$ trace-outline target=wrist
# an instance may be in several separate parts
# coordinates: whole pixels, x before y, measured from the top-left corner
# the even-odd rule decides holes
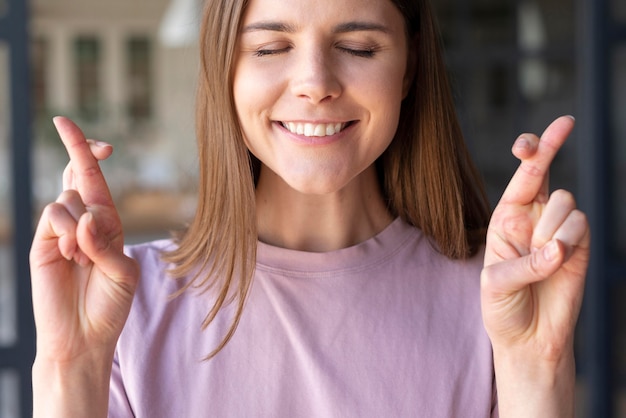
[[[560,353],[559,356],[547,356],[539,359],[531,350],[502,350],[494,347],[494,362],[500,417],[529,417],[533,416],[572,417],[574,413],[575,391],[575,363],[573,351],[569,349]]]
[[[106,417],[108,407],[109,383],[112,365],[112,356],[85,356],[69,361],[55,361],[38,355],[33,364],[32,372],[33,382],[33,417],[82,417],[86,416],[95,417]]]

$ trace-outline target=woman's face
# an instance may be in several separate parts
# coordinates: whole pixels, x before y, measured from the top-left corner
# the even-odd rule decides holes
[[[410,82],[407,72],[408,49],[403,16],[389,0],[251,0],[243,16],[243,24],[239,36],[233,88],[237,113],[248,148],[263,164],[293,188],[303,193],[324,194],[341,190],[372,164],[389,145],[397,128],[401,102]]]

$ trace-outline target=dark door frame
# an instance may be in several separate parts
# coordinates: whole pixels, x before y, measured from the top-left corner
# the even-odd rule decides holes
[[[27,0],[8,0],[5,14],[0,17],[0,41],[4,41],[8,46],[9,52],[10,118],[9,131],[11,160],[13,225],[12,237],[14,252],[13,271],[15,275],[15,283],[17,302],[17,339],[12,346],[0,348],[0,370],[11,370],[19,374],[19,405],[21,416],[32,416],[31,369],[35,351],[35,336],[33,322],[28,254],[32,238],[32,212],[31,149],[30,145],[31,135],[30,88],[28,19]]]

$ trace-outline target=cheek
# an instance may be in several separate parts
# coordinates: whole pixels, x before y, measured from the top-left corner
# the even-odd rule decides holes
[[[359,96],[360,100],[368,103],[368,107],[375,112],[389,113],[390,116],[397,112],[404,97],[404,89],[405,63],[401,60],[390,60],[389,64],[381,67],[375,67],[368,71],[353,71],[347,75],[350,85],[354,86],[352,91]]]
[[[250,83],[250,78],[246,75],[245,71],[238,69],[235,73],[233,84],[233,94],[236,110],[240,120],[246,115],[251,104],[251,97],[254,97],[254,83]]]
[[[378,85],[378,88],[369,92],[370,101],[370,108],[373,109],[372,116],[375,119],[373,124],[382,136],[390,139],[394,136],[397,129],[403,97],[402,93],[402,83],[397,84],[385,83]]]
[[[236,110],[243,127],[252,122],[249,118],[252,118],[271,114],[271,110],[280,96],[280,90],[279,77],[262,67],[258,68],[244,65],[237,69],[234,76],[233,88],[233,92]],[[256,123],[260,122],[257,118]]]

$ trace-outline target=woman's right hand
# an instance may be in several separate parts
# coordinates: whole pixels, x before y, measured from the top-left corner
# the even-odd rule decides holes
[[[56,201],[45,208],[36,230],[30,254],[33,304],[37,335],[37,358],[35,364],[57,367],[72,364],[106,363],[112,360],[116,343],[128,315],[140,271],[135,261],[124,255],[122,225],[97,160],[107,158],[112,151],[110,146],[86,140],[80,129],[66,117],[56,117],[54,123],[69,154],[70,160],[63,177],[63,191]]]

